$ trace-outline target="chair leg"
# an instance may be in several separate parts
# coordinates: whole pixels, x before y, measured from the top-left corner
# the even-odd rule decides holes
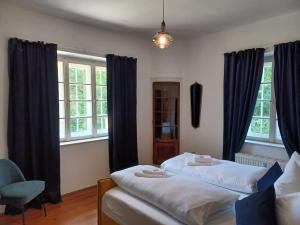
[[[47,217],[46,203],[44,201],[43,205],[44,213],[45,217]]]
[[[47,217],[47,213],[46,204],[45,200],[44,193],[40,194],[42,195],[42,199],[43,203],[41,204],[43,204],[44,216]]]
[[[24,208],[23,206],[22,213],[22,224],[25,225],[25,215]]]

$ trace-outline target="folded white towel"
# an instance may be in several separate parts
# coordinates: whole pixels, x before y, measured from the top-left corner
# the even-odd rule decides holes
[[[208,155],[198,155],[194,157],[194,161],[196,162],[203,163],[211,163],[212,161],[212,157]]]
[[[209,166],[213,165],[212,161],[210,162],[201,162],[189,161],[191,162],[187,162],[186,165],[189,166]]]
[[[171,175],[166,173],[162,175],[158,174],[148,174],[141,172],[136,172],[133,174],[137,177],[153,178],[167,178],[171,176]]]
[[[149,174],[160,175],[164,175],[167,173],[164,171],[159,169],[156,169],[152,170],[145,170],[141,171],[145,174]]]
[[[209,155],[195,155],[195,158],[213,158]]]

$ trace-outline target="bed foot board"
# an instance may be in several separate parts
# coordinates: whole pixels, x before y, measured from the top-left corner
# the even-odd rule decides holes
[[[117,186],[115,182],[110,178],[104,178],[106,179],[101,179],[97,182],[98,184],[98,225],[120,225],[114,221],[104,213],[103,212],[101,208],[102,206],[102,198],[106,191],[110,190],[111,189],[116,186]]]

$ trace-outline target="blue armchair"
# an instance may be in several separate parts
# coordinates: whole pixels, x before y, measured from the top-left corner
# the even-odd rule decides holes
[[[21,171],[16,164],[9,160],[5,159],[0,159],[0,205],[9,205],[21,208],[22,210],[22,219],[23,225],[25,225],[24,205],[28,203],[35,198],[41,194],[42,194],[45,188],[45,182],[36,180],[32,181],[26,181]],[[47,217],[47,213],[46,209],[45,204],[43,204],[44,213]]]

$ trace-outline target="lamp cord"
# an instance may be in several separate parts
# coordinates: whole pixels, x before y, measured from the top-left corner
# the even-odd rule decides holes
[[[164,0],[163,1],[163,22],[164,20]]]

